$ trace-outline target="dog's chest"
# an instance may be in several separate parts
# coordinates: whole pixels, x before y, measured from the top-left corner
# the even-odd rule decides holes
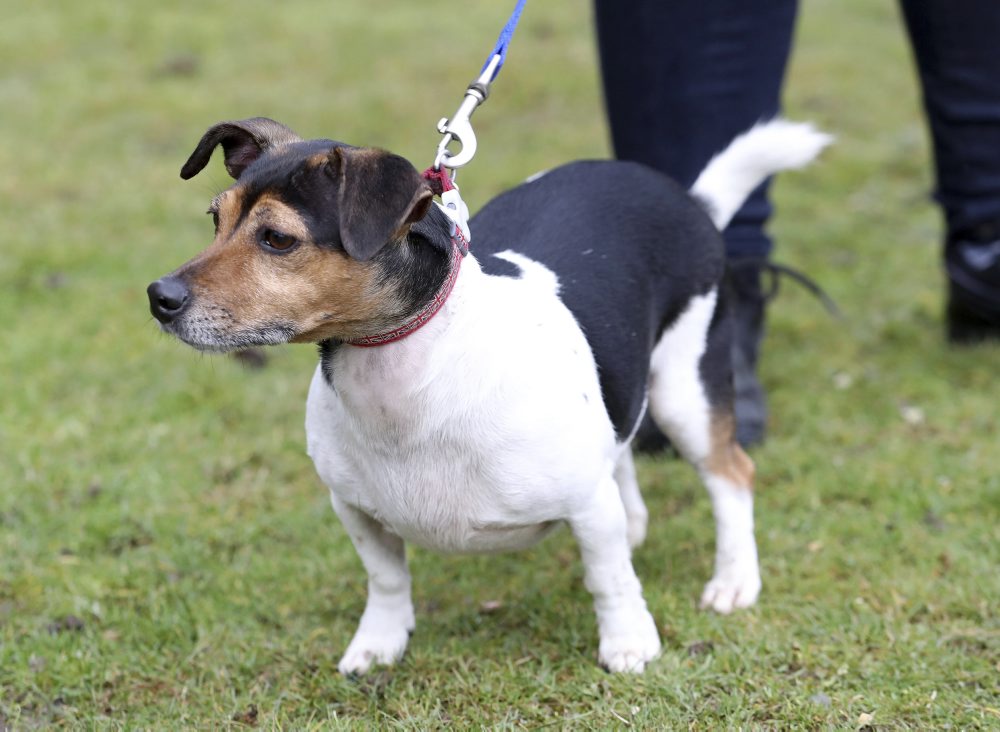
[[[615,439],[601,396],[593,361],[584,338],[567,312],[542,296],[533,304],[530,291],[520,293],[504,291],[502,317],[483,316],[483,322],[468,323],[459,317],[440,333],[406,340],[407,348],[355,350],[337,360],[333,389],[316,373],[310,393],[307,415],[308,447],[323,481],[344,501],[366,512],[409,541],[443,551],[490,551],[522,548],[533,543],[567,512],[577,494],[592,490],[610,464]],[[539,318],[539,307],[553,307]]]

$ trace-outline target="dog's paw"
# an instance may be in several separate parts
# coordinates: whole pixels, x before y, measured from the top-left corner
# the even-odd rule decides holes
[[[755,603],[761,589],[761,580],[758,566],[754,562],[744,567],[730,567],[722,572],[718,572],[706,585],[699,604],[702,609],[711,609],[722,614],[727,614],[738,608],[747,608]]]
[[[359,629],[338,664],[338,670],[343,674],[363,674],[370,670],[373,665],[391,665],[402,658],[409,640],[409,632],[404,626],[395,629],[376,632]]]
[[[637,617],[635,622],[620,631],[602,633],[599,649],[599,661],[601,666],[614,673],[628,672],[633,673],[640,673],[644,671],[646,664],[656,658],[660,654],[661,646],[655,623],[648,611],[642,610],[642,617]]]

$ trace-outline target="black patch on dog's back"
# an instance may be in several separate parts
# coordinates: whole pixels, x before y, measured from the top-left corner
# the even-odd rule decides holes
[[[605,404],[619,439],[625,439],[637,424],[647,389],[650,355],[660,335],[676,320],[693,296],[707,293],[721,278],[724,260],[722,239],[704,211],[678,184],[653,170],[634,163],[607,161],[584,161],[563,166],[494,198],[471,220],[472,248],[488,275],[519,276],[518,268],[492,255],[509,249],[547,266],[558,276],[561,298],[577,320],[594,353]]]

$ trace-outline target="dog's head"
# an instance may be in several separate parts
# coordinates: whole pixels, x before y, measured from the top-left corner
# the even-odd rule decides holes
[[[434,269],[427,257],[440,258],[441,252],[429,252],[406,237],[412,225],[426,216],[433,197],[429,185],[404,158],[378,149],[354,147],[328,140],[302,140],[292,130],[268,118],[218,123],[206,132],[181,170],[181,178],[190,179],[205,167],[216,147],[222,145],[226,168],[236,182],[213,199],[209,208],[215,224],[214,241],[204,252],[148,287],[151,311],[165,330],[198,349],[225,351],[249,346],[353,338],[392,325],[412,309],[413,289],[400,285],[406,271]]]

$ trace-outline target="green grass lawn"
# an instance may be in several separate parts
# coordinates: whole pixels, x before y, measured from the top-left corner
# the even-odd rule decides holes
[[[817,166],[778,181],[777,257],[819,279],[846,313],[834,321],[806,294],[787,285],[772,306],[763,369],[773,411],[770,441],[759,450],[758,525],[765,587],[757,608],[725,618],[696,611],[696,599],[711,570],[713,530],[708,503],[692,470],[678,460],[644,460],[639,467],[652,518],[650,537],[634,559],[664,641],[664,654],[641,676],[610,676],[596,666],[596,630],[575,547],[565,530],[528,554],[463,559],[411,552],[419,625],[402,664],[360,680],[341,678],[335,668],[364,605],[365,576],[304,451],[304,398],[316,355],[309,346],[274,349],[268,369],[250,370],[232,359],[204,357],[159,333],[147,310],[145,286],[207,245],[212,224],[201,212],[228,180],[219,162],[190,183],[177,171],[206,127],[222,119],[272,115],[302,133],[391,148],[425,167],[437,145],[436,120],[453,112],[513,3],[348,2],[132,3],[43,1],[4,8],[0,32],[0,214],[4,231],[0,281],[0,728],[459,728],[775,728],[983,729],[1000,727],[1000,347],[952,350],[942,341],[938,214],[927,199],[932,184],[926,138],[900,21],[890,0],[805,0],[787,95],[789,116],[814,120],[839,138]],[[472,207],[537,170],[574,158],[608,155],[588,6],[580,1],[530,2],[495,92],[475,119],[481,151],[459,181]]]

